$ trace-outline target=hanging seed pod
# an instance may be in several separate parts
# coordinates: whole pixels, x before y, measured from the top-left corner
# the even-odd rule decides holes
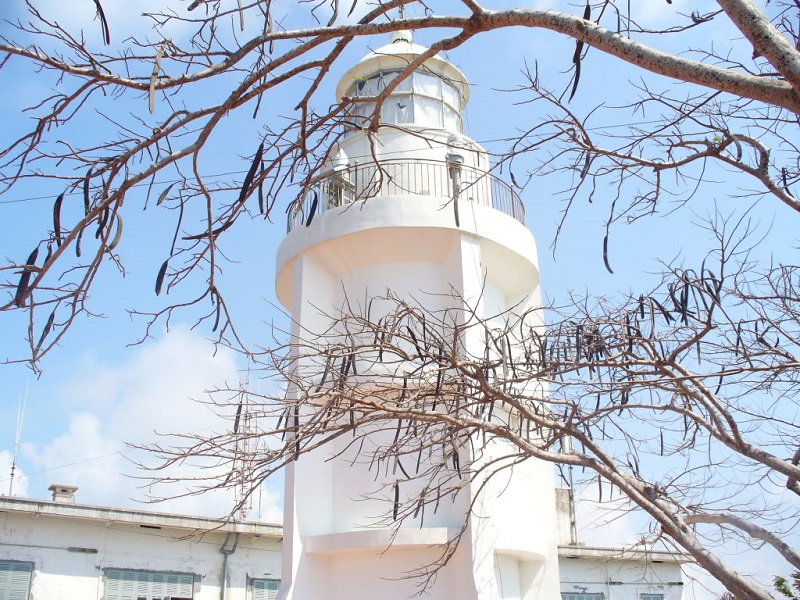
[[[608,258],[608,233],[606,233],[603,243],[603,258],[604,264],[609,273],[614,274],[614,272],[610,266]]]
[[[455,469],[460,480],[461,478],[460,456],[455,448],[452,455],[453,468]]]
[[[294,418],[293,429],[295,436],[295,461],[299,457],[300,451],[300,441],[298,436],[300,425],[299,406],[295,405],[294,408]]]
[[[409,475],[404,468],[402,463],[399,457],[396,457],[396,464],[397,466],[406,478],[406,479],[410,479]]]
[[[217,302],[215,309],[215,320],[212,328],[212,332],[216,332],[218,328],[220,322],[221,316],[221,302]]]
[[[264,142],[262,141],[259,146],[244,180],[242,186],[238,199],[238,203],[241,204],[245,201],[253,180],[262,160],[264,146]]]
[[[95,234],[95,238],[99,239],[108,221],[109,215],[110,215],[110,211],[109,207],[105,207],[98,221],[98,226]]]
[[[393,515],[393,520],[396,521],[398,517],[399,509],[399,482],[395,482],[394,487],[394,492]]]
[[[32,267],[35,267],[35,263],[38,255],[38,245],[30,254],[22,270],[16,291],[14,304],[18,307],[22,307],[25,306],[25,300],[28,293],[30,279],[32,272]]]
[[[237,0],[238,5],[238,9],[240,20],[240,29],[243,33],[245,29],[245,20],[244,11],[241,0]]]
[[[288,417],[288,408],[284,409],[280,415],[276,425],[275,430],[278,431],[280,430],[284,420]],[[285,431],[283,435],[285,436]]]
[[[422,514],[424,520],[424,512],[425,498],[427,491],[427,487],[424,487],[421,491],[413,516],[414,520],[415,519]]]
[[[121,215],[117,213],[116,218],[116,223],[117,225],[114,237],[108,247],[109,252],[114,250],[119,243],[123,232],[123,220]]]
[[[168,266],[169,259],[165,260],[160,269],[157,276],[155,286],[155,294],[158,296],[161,292],[163,283]]]
[[[61,209],[65,193],[63,191],[57,198],[53,207],[53,222],[54,234],[57,246],[60,247],[62,243],[61,230]]]
[[[76,257],[80,258],[82,253],[81,250],[81,244],[83,232],[83,228],[78,234],[75,247]]]
[[[93,172],[93,168],[90,168],[83,182],[83,198],[84,202],[85,216],[88,216],[90,209],[90,180]]]
[[[263,215],[265,214],[265,202],[263,190],[263,176],[262,179],[259,183],[258,188],[258,199],[259,213]],[[262,159],[261,168],[262,176],[264,169],[264,164]]]
[[[163,54],[163,45],[159,45],[156,51],[154,66],[151,75],[148,92],[149,104],[149,111],[151,115],[155,112],[155,88],[158,75],[160,71],[160,67]]]
[[[413,330],[410,326],[406,326],[406,330],[407,330],[417,353],[417,357],[424,360],[424,355],[422,350],[419,344],[416,336]]]
[[[305,224],[308,228],[312,222],[317,210],[318,206],[318,195],[316,191],[313,191],[313,197],[308,216]]]
[[[331,365],[331,356],[326,356],[326,362],[321,380],[314,393],[319,393],[325,382],[327,378]]]
[[[171,190],[178,182],[173,182],[166,188],[161,192],[157,200],[156,206],[161,205],[167,198]]]
[[[238,405],[233,427],[233,432],[234,434],[238,433],[243,406],[243,398]]]
[[[38,354],[46,338],[49,334],[52,329],[56,312],[55,308],[51,313],[49,317],[41,334],[35,349],[35,354]]]
[[[97,11],[97,15],[100,19],[102,32],[105,45],[110,45],[110,31],[109,27],[108,22],[103,9],[99,0],[93,0]]]

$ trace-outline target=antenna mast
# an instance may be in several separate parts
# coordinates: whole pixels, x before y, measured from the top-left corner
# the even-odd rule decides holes
[[[234,426],[234,435],[236,435],[235,452],[234,476],[236,480],[235,489],[235,500],[240,519],[245,520],[252,508],[253,502],[250,486],[252,485],[252,458],[255,451],[253,429],[254,425],[251,399],[249,391],[250,385],[250,372],[251,364],[249,358],[245,382],[240,383],[240,390],[238,396],[239,401]]]
[[[21,433],[25,410],[28,398],[29,388],[29,384],[26,384],[26,389],[24,398],[18,398],[18,411],[14,450],[10,473],[9,488],[8,496],[11,497],[13,494],[13,486],[15,475],[17,458],[21,437]]]

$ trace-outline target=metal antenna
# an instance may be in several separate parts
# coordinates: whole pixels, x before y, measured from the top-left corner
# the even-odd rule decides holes
[[[11,468],[9,486],[8,496],[11,497],[13,493],[13,486],[16,468],[16,464],[21,437],[21,433],[25,410],[28,398],[29,388],[29,384],[26,384],[26,389],[24,399],[20,398],[18,401],[18,413],[16,431],[15,443]]]
[[[237,426],[233,434],[237,435],[235,452],[238,464],[234,465],[235,475],[237,482],[235,488],[235,500],[239,508],[239,518],[245,521],[253,505],[253,497],[248,488],[252,483],[252,457],[255,450],[253,442],[254,438],[253,431],[251,398],[249,393],[250,385],[251,361],[249,353],[245,380],[240,384],[239,399],[239,405],[237,409]]]

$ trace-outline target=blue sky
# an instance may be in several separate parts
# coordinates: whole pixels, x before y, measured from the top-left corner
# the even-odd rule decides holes
[[[123,444],[154,441],[154,431],[213,431],[220,419],[199,403],[208,388],[237,382],[246,365],[240,357],[207,341],[208,330],[194,328],[194,314],[178,315],[169,333],[161,326],[146,343],[135,345],[143,333],[143,319],[130,317],[129,308],[148,312],[165,304],[152,293],[154,278],[170,244],[174,212],[149,210],[126,212],[126,233],[119,248],[126,274],[106,269],[92,292],[91,307],[100,317],[82,320],[43,364],[44,373],[38,377],[21,364],[0,365],[0,492],[6,493],[20,398],[28,396],[17,467],[24,476],[15,483],[15,494],[45,499],[49,483],[77,484],[80,502],[126,506],[147,496],[141,482],[119,474],[134,474],[137,455]],[[538,239],[544,290],[549,300],[558,304],[570,294],[612,295],[648,289],[658,281],[659,261],[685,261],[696,266],[712,242],[696,224],[716,210],[728,215],[749,212],[766,240],[754,251],[759,260],[794,258],[797,241],[794,224],[797,216],[773,199],[734,198],[749,183],[720,169],[709,173],[710,180],[687,206],[625,226],[615,226],[608,251],[614,275],[603,267],[602,246],[610,190],[600,190],[591,205],[582,197],[567,221],[555,257],[549,249],[564,201],[558,194],[568,183],[561,174],[534,179],[523,192],[528,224]],[[543,82],[563,87],[575,43],[547,33],[513,30],[482,35],[447,56],[471,81],[471,98],[466,117],[466,133],[497,153],[505,150],[501,140],[542,117],[537,106],[514,104],[525,96],[498,91],[523,83],[520,70],[537,61]],[[275,251],[286,230],[281,205],[271,223],[257,217],[239,224],[224,248],[231,260],[221,278],[246,343],[257,347],[270,339],[269,323],[285,324],[273,291]],[[20,260],[45,228],[56,192],[52,186],[32,184],[0,196],[0,247],[3,260]],[[610,106],[635,99],[640,78],[661,89],[683,89],[678,83],[648,76],[590,51],[572,110],[583,115],[601,98]],[[240,180],[249,163],[239,158],[252,153],[260,138],[248,116],[232,116],[203,156],[208,172],[237,172]],[[0,90],[0,107],[5,115],[0,137],[6,138],[25,125],[18,108],[50,84],[15,63],[0,76],[7,80]],[[136,14],[162,2],[105,0],[115,49],[128,34],[181,37],[181,29],[157,33],[144,26]],[[74,32],[83,29],[90,43],[99,44],[99,29],[90,0],[69,3],[47,0],[38,5]],[[656,26],[677,20],[676,13],[709,12],[713,2],[676,0],[671,6],[664,2],[639,3],[640,17]],[[332,102],[333,88],[339,76],[359,57],[388,40],[371,39],[354,42],[315,98],[320,109]],[[0,359],[12,360],[24,355],[25,323],[20,315],[4,313],[0,341]],[[221,496],[156,506],[158,510],[224,513],[231,499]],[[261,517],[270,521],[279,517],[280,482],[276,481],[262,493]],[[712,38],[720,52],[739,46],[722,24],[713,21],[701,34]],[[292,107],[269,94],[260,119],[267,123]],[[629,111],[607,111],[595,125],[614,128],[634,118]],[[686,50],[682,37],[646,39],[667,50]],[[293,2],[282,2],[286,23],[303,23],[301,12]],[[13,18],[23,3],[15,0],[0,7],[0,17]],[[146,98],[138,98],[124,110],[145,116]],[[621,537],[633,534],[632,524],[623,520],[613,525]],[[512,167],[518,180],[533,163],[523,158]],[[435,40],[432,32],[419,32],[414,41],[426,45]],[[86,121],[94,136],[109,124]],[[8,24],[0,24],[0,34],[9,34]]]

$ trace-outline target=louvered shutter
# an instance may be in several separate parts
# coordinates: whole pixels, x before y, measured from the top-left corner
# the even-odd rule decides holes
[[[128,570],[124,569],[107,569],[104,600],[152,600],[156,598],[160,599],[165,597],[180,598],[193,598],[194,586],[194,574],[174,573]]]
[[[28,562],[10,561],[0,561],[0,600],[28,600],[33,567],[33,563]]]
[[[252,579],[253,600],[276,600],[280,586],[280,580],[262,579]]]

